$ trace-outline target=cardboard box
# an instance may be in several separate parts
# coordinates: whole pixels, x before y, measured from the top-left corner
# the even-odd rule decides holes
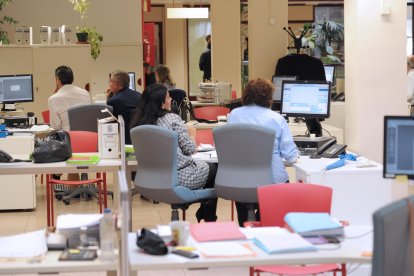
[[[119,126],[117,121],[110,117],[98,120],[98,139],[99,151],[101,159],[110,159],[119,158],[120,150]]]

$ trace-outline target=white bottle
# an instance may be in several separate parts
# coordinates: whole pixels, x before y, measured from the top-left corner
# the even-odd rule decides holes
[[[116,256],[115,255],[115,248],[114,244],[115,236],[115,228],[114,221],[112,213],[110,209],[106,208],[102,219],[100,223],[100,255],[99,257],[101,261],[114,261]]]

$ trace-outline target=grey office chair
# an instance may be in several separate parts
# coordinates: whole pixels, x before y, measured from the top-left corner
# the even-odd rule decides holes
[[[410,197],[394,202],[379,209],[373,214],[374,234],[374,244],[372,266],[372,276],[391,276],[398,275],[405,276],[414,275],[414,214],[410,213],[409,201],[414,207],[414,195]]]
[[[83,131],[98,132],[97,121],[99,119],[105,118],[109,116],[109,113],[102,113],[101,111],[107,108],[112,114],[113,110],[112,106],[107,105],[103,104],[86,104],[72,107],[68,109],[69,126],[71,131]],[[70,205],[70,200],[74,198],[82,195],[86,195],[89,197],[98,197],[99,192],[92,184],[87,186],[83,186],[79,188],[74,191],[69,191],[63,187],[57,187],[57,190],[55,190],[55,195],[58,200],[64,199],[62,200],[66,205]],[[87,180],[88,175],[85,173],[81,173],[81,180]],[[113,193],[110,191],[105,192],[113,198]]]
[[[248,212],[248,221],[254,221],[255,217],[254,210],[257,209],[257,189],[259,186],[271,184],[272,169],[271,166],[273,150],[275,138],[275,131],[265,127],[248,124],[232,124],[213,129],[214,142],[216,149],[219,164],[215,181],[215,189],[217,196],[223,198],[247,204]]]
[[[183,218],[185,221],[185,211],[190,204],[204,200],[216,198],[214,189],[208,189],[192,190],[186,187],[179,185],[178,180],[177,158],[178,136],[174,131],[162,127],[151,125],[144,125],[131,128],[131,138],[138,163],[137,172],[134,183],[141,195],[149,199],[170,204],[172,209],[171,220],[179,220],[178,209],[183,209]]]
[[[68,111],[70,130],[78,130],[85,131],[98,132],[97,119],[107,118],[110,115],[107,113],[103,113],[100,111],[106,108],[113,114],[113,110],[112,106],[107,105],[103,104],[87,104],[85,105],[81,105],[69,108]]]

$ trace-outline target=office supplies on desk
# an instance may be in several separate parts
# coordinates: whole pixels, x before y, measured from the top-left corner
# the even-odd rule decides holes
[[[269,254],[278,253],[298,252],[303,251],[312,251],[316,250],[316,247],[302,237],[296,233],[287,233],[289,234],[277,235],[260,235],[256,236],[253,240],[256,245],[267,253]]]
[[[198,147],[197,146],[197,150],[198,152],[213,151],[215,149],[213,145],[209,144],[206,144],[200,143]]]
[[[0,237],[0,258],[29,258],[39,256],[45,254],[47,251],[45,231],[45,229],[11,236]]]
[[[66,162],[68,163],[66,164],[77,165],[92,165],[97,164],[100,162],[100,158],[101,157],[92,155],[93,156],[79,155],[72,155]]]
[[[310,213],[294,212],[290,212],[285,216],[284,220],[293,231],[303,236],[333,235],[335,236],[344,235],[344,229],[342,225],[338,222],[332,219],[328,213]]]
[[[256,254],[250,247],[249,245],[241,242],[210,242],[206,243],[201,243],[197,245],[198,251],[206,258],[225,258],[244,257],[255,256]]]
[[[242,233],[238,227],[235,222],[206,222],[208,223],[194,224],[190,224],[190,232],[194,239],[199,242],[216,241],[233,240],[242,239],[246,239],[246,236]]]
[[[97,258],[97,251],[92,249],[66,249],[61,255],[59,258],[59,261],[82,261],[93,260]]]

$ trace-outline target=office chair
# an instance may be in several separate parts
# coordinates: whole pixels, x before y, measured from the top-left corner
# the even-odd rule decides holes
[[[95,179],[86,179],[78,181],[59,180],[51,178],[51,175],[47,175],[47,185],[49,186],[47,189],[47,203],[50,207],[50,213],[48,212],[48,226],[53,226],[54,224],[54,217],[53,196],[52,192],[55,185],[63,185],[67,186],[76,185],[83,185],[70,194],[63,196],[63,201],[67,206],[70,202],[70,199],[78,195],[87,194],[98,199],[100,213],[102,213],[102,193],[101,184],[103,184],[103,204],[105,208],[107,207],[106,184],[106,173],[97,173]],[[82,131],[70,131],[69,133],[71,141],[72,151],[75,153],[80,153],[97,152],[98,146],[98,134],[94,132]],[[98,193],[92,190],[86,185],[97,184],[98,188]],[[51,225],[49,222],[50,217]]]
[[[414,203],[414,196],[410,196],[387,205],[379,209],[373,214],[374,236],[374,241],[372,265],[372,275],[379,276],[410,275],[414,275],[414,253],[413,249],[414,243],[414,213],[413,209]]]
[[[258,187],[257,192],[260,214],[260,222],[246,222],[244,226],[261,226],[265,227],[272,226],[284,227],[286,224],[284,220],[285,215],[290,212],[317,212],[330,213],[332,198],[332,188],[325,186],[310,184],[302,184],[304,183],[292,184],[283,183]],[[346,275],[346,265],[330,264],[322,264],[308,266],[304,265],[298,266],[261,266],[254,268],[250,267],[250,275],[253,276],[255,271],[257,276],[262,272],[284,275],[310,275],[327,272],[333,272],[335,276],[337,271],[341,271],[342,275]]]
[[[169,94],[172,99],[172,111],[180,116],[184,121],[188,121],[187,113],[188,109],[187,99],[187,95],[185,91],[181,89],[171,89],[170,91],[169,89]]]
[[[106,108],[112,113],[114,109],[110,106],[105,104],[86,104],[72,107],[71,106],[68,110],[69,125],[71,131],[83,131],[98,132],[98,125],[97,120],[108,117],[108,113],[102,113],[101,111]],[[59,186],[59,190],[55,191],[56,198],[59,200],[65,197],[65,204],[69,204],[71,198],[78,196],[78,192],[71,193],[64,188]],[[89,189],[88,194],[92,195],[96,197],[98,192],[93,185],[89,185]],[[110,190],[105,193],[109,195],[113,198],[113,194]],[[81,178],[87,178],[87,174],[81,174]],[[105,177],[107,175],[104,173]]]
[[[218,121],[217,116],[226,116],[230,113],[230,109],[228,107],[216,106],[206,106],[202,107],[199,107],[194,109],[194,115],[196,120],[198,119],[212,121]]]
[[[272,170],[271,166],[275,135],[275,131],[264,127],[250,124],[233,124],[214,128],[213,130],[214,142],[217,153],[219,164],[215,181],[215,189],[217,196],[226,199],[247,204],[249,222],[255,220],[255,209],[257,209],[257,187],[271,183]]]
[[[209,144],[214,145],[214,142],[212,129],[197,129],[196,132],[195,141],[196,139],[196,145],[203,144]]]
[[[41,112],[44,124],[50,124],[50,112],[49,110],[45,110]]]
[[[206,189],[192,190],[186,187],[179,185],[178,180],[177,158],[178,136],[174,131],[159,126],[149,125],[144,125],[131,128],[131,137],[136,157],[138,163],[137,172],[134,183],[140,194],[149,199],[170,204],[172,209],[171,216],[171,221],[179,220],[178,209],[183,210],[183,220],[185,220],[185,211],[190,204],[204,200],[216,198],[214,189]]]

